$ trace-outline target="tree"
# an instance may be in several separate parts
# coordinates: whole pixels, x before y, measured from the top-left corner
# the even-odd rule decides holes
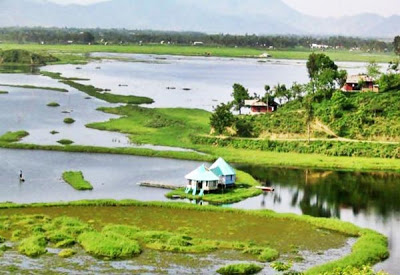
[[[292,97],[292,92],[286,88],[286,85],[278,83],[274,88],[274,97],[275,97],[279,99],[280,104],[282,103],[282,99],[287,99],[285,100],[290,101]]]
[[[367,75],[375,79],[379,77],[381,74],[379,65],[374,61],[370,61],[367,67]]]
[[[222,134],[225,130],[227,127],[231,127],[233,124],[235,120],[234,116],[231,112],[231,105],[222,103],[215,108],[213,113],[210,118],[210,124],[217,134]]]
[[[394,46],[394,50],[397,55],[400,55],[400,36],[396,36],[394,39],[393,46]]]
[[[311,122],[313,121],[314,117],[314,111],[312,103],[312,97],[310,96],[308,96],[304,102],[305,113],[305,117],[307,126],[308,139],[308,143],[310,143],[311,135]]]
[[[253,124],[251,120],[249,121],[247,117],[243,117],[245,118],[239,118],[237,119],[235,124],[236,132],[237,136],[242,137],[252,137],[253,133]]]
[[[233,103],[235,107],[235,110],[239,111],[239,114],[241,114],[241,108],[244,107],[245,101],[246,100],[250,98],[247,88],[246,90],[242,85],[238,84],[234,84],[233,87],[233,91],[232,95],[234,99]]]
[[[312,53],[309,57],[306,65],[307,67],[308,73],[311,80],[315,79],[320,73],[326,69],[330,69],[334,71],[337,71],[338,67],[337,66],[328,56],[324,54],[320,54]]]
[[[265,93],[263,100],[267,105],[267,109],[269,109],[269,107],[270,97],[272,96],[272,92],[270,87],[269,85],[265,85],[264,87]]]
[[[293,96],[293,98],[298,99],[296,98],[300,98],[302,97],[304,88],[303,85],[299,84],[296,82],[295,81],[292,85],[291,90],[291,92]]]
[[[87,44],[89,43],[93,43],[95,40],[95,38],[93,34],[89,32],[84,32],[80,35],[82,35],[82,38],[81,38],[83,42],[83,43]]]

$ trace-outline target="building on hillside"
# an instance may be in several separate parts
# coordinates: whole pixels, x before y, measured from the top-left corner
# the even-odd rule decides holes
[[[361,75],[352,75],[348,76],[345,84],[342,88],[342,91],[351,92],[356,91],[354,92],[363,91],[368,91],[379,92],[379,86],[375,84],[375,80],[371,77],[368,76],[364,74],[359,74]]]
[[[204,45],[204,43],[200,41],[197,41],[193,42],[193,45],[196,46],[200,46]]]
[[[201,195],[206,191],[212,191],[217,190],[221,188],[231,187],[235,185],[236,179],[236,173],[234,169],[227,163],[221,157],[217,161],[212,164],[210,168],[206,167],[204,164],[199,167],[188,174],[185,177],[188,182],[185,192],[187,193],[191,192],[194,196],[199,191]]]
[[[264,102],[258,99],[255,99],[251,100],[245,100],[245,106],[250,108],[250,114],[252,115],[256,115],[266,113],[270,113],[276,111],[278,105],[275,102],[271,104],[267,104]]]

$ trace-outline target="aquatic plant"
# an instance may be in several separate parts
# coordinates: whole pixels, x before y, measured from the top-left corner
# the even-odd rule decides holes
[[[57,131],[53,130],[49,133],[53,135],[60,133]]]
[[[57,143],[64,145],[70,145],[74,143],[72,140],[66,139],[60,139],[62,140],[58,140]]]
[[[6,238],[0,235],[0,244],[5,242],[6,240]]]
[[[18,250],[20,253],[30,257],[36,257],[40,255],[44,254],[47,252],[46,247],[47,243],[46,239],[44,235],[34,235],[21,240],[21,241],[18,247]]]
[[[49,107],[58,107],[61,105],[59,103],[55,102],[51,102],[46,105]]]
[[[233,264],[222,267],[221,268],[217,270],[217,273],[224,275],[243,274],[255,274],[261,271],[262,267],[256,264],[252,263],[241,263],[239,264]]]
[[[66,118],[62,121],[64,121],[64,123],[69,124],[71,124],[75,122],[76,121],[72,118]]]
[[[292,266],[293,264],[291,262],[287,263],[282,262],[278,261],[274,262],[269,265],[274,269],[281,272],[284,271],[289,270]]]
[[[8,94],[8,91],[0,91],[0,94]]]
[[[84,179],[83,173],[80,171],[67,171],[62,174],[62,176],[63,180],[72,186],[74,189],[79,190],[92,190],[93,188],[93,186],[88,181]]]
[[[0,137],[0,143],[3,142],[8,143],[17,142],[21,140],[23,138],[29,135],[30,134],[26,131],[24,131],[20,130],[22,131],[8,132],[7,132],[1,136]]]
[[[58,254],[58,256],[64,258],[68,258],[76,254],[76,251],[72,249],[67,249],[69,248],[61,250]]]
[[[38,86],[30,85],[24,85],[6,84],[0,84],[0,86],[11,87],[19,88],[30,89],[34,89],[45,90],[61,92],[68,92],[68,90],[63,88],[49,87]]]
[[[94,256],[102,258],[117,259],[131,257],[135,255],[140,254],[141,250],[139,245],[137,241],[127,238],[121,235],[109,232],[101,232],[101,233],[93,231],[94,232],[86,232],[80,235],[78,238],[79,243],[81,244],[85,251]]]

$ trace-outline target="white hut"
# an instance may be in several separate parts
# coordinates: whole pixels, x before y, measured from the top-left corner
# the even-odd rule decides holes
[[[189,188],[194,191],[192,192],[195,194],[197,190],[201,190],[208,191],[219,189],[218,188],[219,177],[209,170],[204,164],[199,167],[184,177],[188,180],[188,184],[187,188]]]

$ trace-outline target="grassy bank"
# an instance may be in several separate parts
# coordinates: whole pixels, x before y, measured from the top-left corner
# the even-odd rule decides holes
[[[83,173],[80,171],[67,171],[62,174],[62,176],[63,180],[73,187],[74,189],[79,190],[92,190],[93,188],[93,186],[88,181],[84,179]]]
[[[11,87],[21,88],[28,89],[34,89],[47,90],[61,92],[68,92],[68,90],[63,88],[49,87],[38,86],[30,85],[22,85],[4,84],[0,84],[0,86]]]
[[[60,59],[57,63],[64,63],[73,62],[77,63],[86,61],[85,57],[75,54],[81,54],[95,52],[131,53],[146,54],[159,54],[172,55],[195,56],[204,56],[209,53],[211,56],[226,57],[259,57],[262,53],[267,52],[274,58],[281,59],[301,59],[306,60],[312,51],[309,49],[270,50],[255,48],[215,47],[211,46],[191,46],[169,45],[160,45],[156,44],[148,45],[106,45],[49,45],[27,44],[2,44],[1,49],[22,49],[32,51],[39,53],[46,53],[50,52],[56,57]],[[395,58],[394,53],[377,53],[355,52],[351,52],[344,50],[330,50],[323,52],[328,55],[335,61],[354,61],[367,62],[373,60],[380,62],[389,62]]]
[[[287,214],[281,214],[265,210],[249,211],[208,206],[200,207],[191,204],[175,203],[141,202],[129,200],[120,201],[108,200],[80,201],[65,203],[14,204],[10,203],[0,204],[0,213],[2,217],[22,217],[17,215],[29,215],[38,219],[45,234],[53,235],[63,228],[68,229],[72,225],[71,229],[63,232],[72,232],[67,236],[63,236],[63,240],[71,238],[82,244],[82,239],[90,239],[99,240],[108,236],[113,239],[115,245],[126,239],[137,241],[143,247],[153,249],[167,249],[173,247],[176,252],[187,252],[187,247],[199,245],[210,245],[209,249],[219,249],[224,248],[247,251],[270,247],[282,253],[290,253],[293,247],[299,247],[306,250],[319,251],[342,244],[347,236],[359,237],[350,254],[336,261],[312,268],[306,273],[311,274],[319,274],[343,267],[360,267],[367,264],[374,264],[388,257],[387,241],[384,236],[371,230],[362,229],[349,223],[337,220]],[[0,230],[0,234],[7,239],[11,238],[12,233],[19,229],[18,238],[29,238],[35,225],[31,218],[31,222],[15,221],[9,218],[7,230]],[[94,232],[84,238],[81,234],[86,232]],[[152,238],[154,230],[158,232],[156,239]],[[99,250],[109,252],[108,247]],[[52,238],[54,243],[61,238]],[[61,214],[70,218],[60,218]],[[0,223],[5,224],[3,218]],[[92,241],[87,241],[94,245]]]
[[[250,175],[242,171],[237,170],[237,177],[236,184],[234,188],[230,188],[223,190],[219,190],[205,195],[201,197],[196,195],[194,197],[191,193],[187,194],[184,192],[184,188],[177,189],[170,192],[166,194],[166,197],[171,198],[178,196],[181,198],[185,198],[206,201],[215,204],[225,204],[238,202],[250,197],[257,196],[263,192],[259,189],[257,189],[254,187],[260,184]]]
[[[22,131],[11,132],[7,132],[1,136],[0,137],[0,143],[8,143],[17,142],[21,140],[23,138],[29,135],[29,133],[25,131],[21,130]]]

